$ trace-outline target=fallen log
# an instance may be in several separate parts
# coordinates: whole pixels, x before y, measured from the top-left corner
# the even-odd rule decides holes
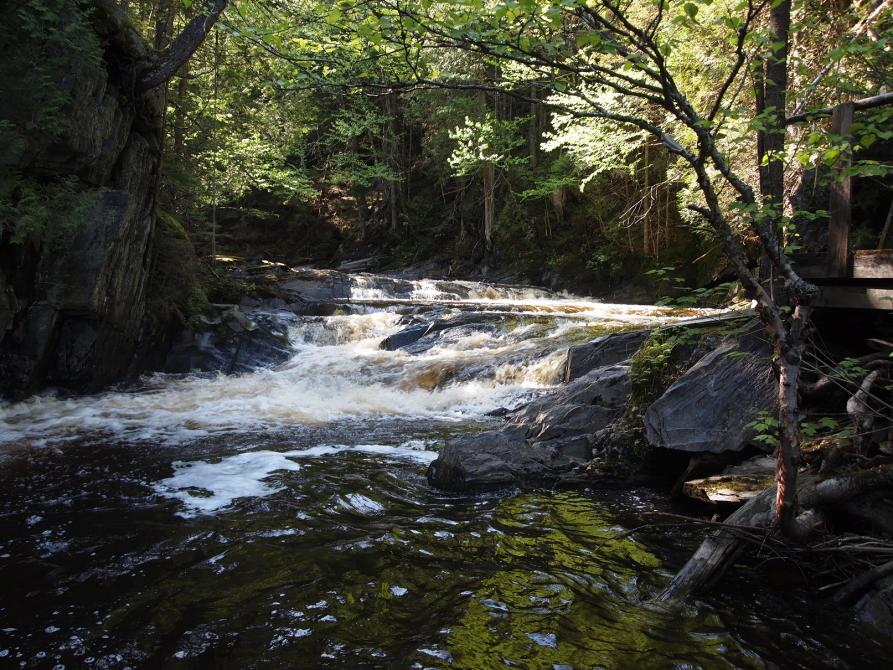
[[[679,602],[696,593],[704,591],[716,583],[738,558],[746,545],[740,527],[769,530],[774,514],[775,486],[763,491],[728,517],[724,523],[729,528],[721,528],[709,535],[661,594],[656,597],[656,601],[666,603]],[[812,478],[804,478],[799,489],[799,500],[802,512],[795,520],[795,539],[803,542],[824,524],[824,516],[821,511],[822,507],[835,506],[859,496],[884,488],[893,487],[893,465],[887,465],[817,482]]]
[[[893,560],[875,567],[860,574],[845,584],[837,591],[833,597],[834,602],[840,605],[849,605],[855,603],[863,594],[869,590],[874,583],[889,575],[893,575]]]
[[[730,529],[722,528],[708,536],[663,592],[655,598],[659,602],[675,602],[683,600],[690,595],[710,588],[736,560],[744,547],[744,542],[740,534]],[[775,497],[775,487],[763,491],[732,514],[725,521],[726,525],[758,528],[767,526],[772,518],[772,509]]]

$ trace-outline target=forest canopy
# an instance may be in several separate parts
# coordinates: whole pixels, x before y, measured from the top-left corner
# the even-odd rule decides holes
[[[664,93],[646,61],[657,56],[687,104],[709,128],[721,153],[744,181],[758,183],[757,136],[779,113],[757,94],[774,55],[768,3],[740,2],[394,2],[241,2],[231,3],[212,38],[170,84],[166,185],[176,213],[199,224],[209,202],[233,203],[250,193],[304,206],[326,220],[334,220],[349,238],[363,238],[371,225],[408,243],[404,253],[415,253],[417,246],[466,243],[465,252],[506,249],[530,254],[546,242],[556,266],[568,261],[565,237],[584,238],[584,268],[610,274],[630,255],[657,264],[677,244],[711,246],[705,222],[687,206],[703,204],[694,175],[655,135],[623,118],[645,119],[686,149],[696,141],[692,127],[662,105]],[[887,3],[809,2],[792,5],[787,73],[787,113],[800,113],[889,89],[891,21]],[[789,127],[784,151],[785,193],[793,197],[805,173],[832,164],[841,151],[862,151],[889,139],[889,108],[859,117],[852,144],[830,135],[826,117]],[[205,9],[202,2],[131,2],[151,40]],[[602,21],[615,13],[646,36],[657,52],[638,54]],[[867,157],[860,162],[862,171],[880,173],[886,168]],[[734,188],[717,193],[726,209],[736,200]],[[797,243],[791,222],[790,243]]]

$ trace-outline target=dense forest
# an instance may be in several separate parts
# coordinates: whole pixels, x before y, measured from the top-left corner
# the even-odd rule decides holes
[[[0,654],[34,668],[88,657],[100,667],[252,667],[267,661],[287,667],[818,667],[861,667],[887,657],[893,637],[893,321],[893,2],[882,0],[6,0],[0,7],[0,390],[0,526],[0,579],[16,585],[10,606],[0,602]]]
[[[596,109],[647,120],[683,144],[693,141],[691,123],[655,100],[651,76],[576,3],[437,3],[405,6],[398,2],[303,3],[247,2],[231,6],[193,56],[167,82],[160,212],[169,225],[183,225],[200,255],[253,252],[288,261],[338,261],[376,254],[390,268],[431,260],[460,276],[498,267],[519,278],[604,293],[647,271],[673,266],[701,285],[717,278],[724,268],[710,227],[692,207],[703,203],[695,173],[648,129],[605,119]],[[778,100],[766,100],[767,66],[773,66],[773,24],[761,3],[690,2],[662,8],[649,36],[680,94],[714,131],[718,147],[735,173],[752,185],[758,183],[760,131],[771,127]],[[800,113],[889,90],[890,62],[885,9],[877,3],[802,2],[791,12],[782,97],[789,112]],[[40,62],[42,84],[27,92],[3,138],[13,160],[25,134],[58,134],[64,93],[54,89],[53,70],[62,59],[102,57],[89,26],[90,3],[46,1],[19,8],[35,14],[30,25],[12,9],[4,31],[19,47],[6,62],[4,90],[13,90],[24,62]],[[840,151],[855,151],[862,175],[880,178],[890,111],[882,108],[859,117],[852,146],[829,134],[826,117],[791,126],[783,147],[784,193],[803,219],[825,202],[818,196]],[[49,196],[11,173],[4,179],[3,210],[17,221],[11,233],[18,240],[31,233],[64,234],[67,222],[45,220],[55,203],[70,205],[74,193],[63,184]],[[127,2],[131,25],[159,51],[193,18],[208,10],[203,2]],[[868,179],[857,212],[859,243],[866,247],[878,241],[888,194]],[[652,2],[613,8],[631,21],[649,24]],[[785,224],[790,245],[818,244],[794,229],[806,220]],[[734,203],[736,193],[728,188],[718,194],[724,208]]]

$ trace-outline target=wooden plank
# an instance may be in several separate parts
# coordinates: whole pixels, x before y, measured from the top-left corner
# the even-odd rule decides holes
[[[855,252],[849,260],[849,271],[846,276],[858,279],[893,279],[893,250],[860,250]],[[796,272],[805,279],[821,279],[829,277],[828,273],[829,255],[824,253],[814,253],[810,254],[794,254],[791,259]]]
[[[828,243],[829,251],[829,277],[843,277],[847,275],[848,240],[851,221],[851,180],[847,172],[849,165],[849,155],[839,161],[832,172],[829,209],[830,214]],[[845,136],[849,134],[854,112],[853,103],[845,103],[834,108],[832,115],[832,133],[839,136]]]
[[[889,279],[893,278],[893,250],[885,250],[861,250],[855,252],[853,260],[853,272],[852,277],[860,279],[871,279],[880,278]]]
[[[817,303],[818,307],[850,308],[857,309],[888,310],[893,309],[893,288],[879,288],[860,286],[822,286],[821,295]]]

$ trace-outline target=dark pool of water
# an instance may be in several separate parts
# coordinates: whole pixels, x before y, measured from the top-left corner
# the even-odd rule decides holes
[[[184,503],[159,494],[155,483],[172,475],[170,447],[108,443],[96,438],[64,448],[18,451],[0,469],[0,585],[0,667],[94,668],[449,668],[755,668],[882,667],[890,651],[852,623],[847,612],[836,612],[796,591],[760,588],[752,577],[732,576],[716,596],[673,612],[644,604],[665,584],[696,539],[658,531],[621,534],[643,523],[642,513],[662,507],[661,497],[648,491],[518,492],[473,496],[444,495],[426,486],[423,463],[399,457],[346,450],[299,460],[300,470],[275,472],[266,483],[276,492],[242,499],[213,513],[183,517]],[[178,454],[211,462],[250,443],[276,452],[321,442],[326,435],[303,432],[299,435],[256,435],[206,441]]]

